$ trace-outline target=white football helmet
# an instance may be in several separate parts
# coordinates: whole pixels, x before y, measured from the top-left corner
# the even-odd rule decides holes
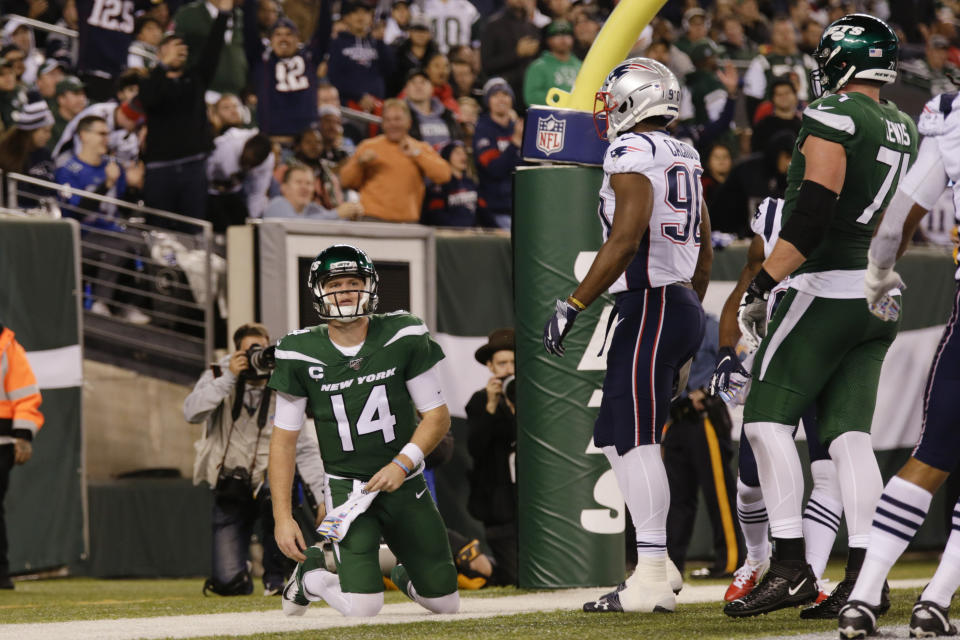
[[[595,96],[594,119],[598,134],[603,139],[613,140],[620,134],[630,129],[638,122],[651,117],[660,116],[666,118],[668,124],[678,117],[681,98],[681,86],[675,75],[664,64],[648,58],[637,57],[625,60],[612,70]]]

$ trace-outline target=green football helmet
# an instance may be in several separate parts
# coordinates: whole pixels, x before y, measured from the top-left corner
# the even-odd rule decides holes
[[[372,262],[362,250],[346,244],[336,244],[322,251],[312,262],[308,278],[308,285],[313,296],[313,304],[320,317],[326,319],[334,319],[349,322],[374,313],[378,303],[379,278]],[[349,291],[359,293],[359,300],[357,305],[341,305],[336,294],[326,290],[326,285],[333,279],[342,276],[355,276],[365,281],[362,289],[337,290],[337,294]]]
[[[815,56],[819,69],[811,74],[815,94],[819,96],[826,92],[835,92],[854,79],[878,81],[884,83],[893,83],[897,77],[899,39],[887,24],[875,17],[865,14],[849,14],[835,21],[824,30]]]

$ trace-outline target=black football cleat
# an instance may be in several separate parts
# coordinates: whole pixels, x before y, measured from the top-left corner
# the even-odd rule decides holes
[[[863,638],[876,635],[877,631],[877,618],[880,614],[880,607],[874,607],[863,602],[848,600],[847,604],[842,607],[838,615],[838,629],[840,638],[848,640]]]
[[[958,631],[955,625],[951,624],[949,617],[949,608],[944,608],[931,601],[924,601],[919,599],[913,608],[909,625],[910,637],[915,638],[922,638],[957,635]]]
[[[784,608],[797,606],[813,602],[819,593],[816,579],[808,564],[797,567],[790,567],[776,561],[772,561],[769,569],[763,578],[751,592],[742,598],[727,603],[723,610],[726,615],[737,618],[760,615]]]
[[[824,600],[802,610],[800,614],[801,619],[837,619],[840,611],[846,603],[855,585],[857,574],[848,576],[840,582],[831,594]],[[890,609],[889,586],[885,580],[881,594],[881,600],[878,610],[879,616],[884,614]]]
[[[582,608],[584,612],[597,613],[624,612],[619,599],[619,590],[601,596],[598,600],[585,603]]]

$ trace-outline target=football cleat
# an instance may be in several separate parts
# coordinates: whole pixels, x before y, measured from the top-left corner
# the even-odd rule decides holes
[[[816,599],[818,592],[815,576],[807,563],[797,567],[791,567],[772,560],[769,569],[761,580],[749,594],[726,604],[723,612],[730,617],[748,617],[764,614],[784,608],[810,603]]]
[[[838,615],[838,629],[840,638],[849,640],[876,635],[877,627],[877,617],[879,613],[879,607],[874,607],[863,602],[848,600],[847,604],[842,607]]]
[[[628,612],[649,612],[670,613],[674,611],[676,603],[675,597],[666,582],[659,585],[645,585],[647,590],[642,593],[640,588],[635,587],[609,593],[602,596],[597,600],[585,603],[582,608],[584,612],[597,613]],[[654,586],[661,586],[667,588],[657,590]]]
[[[306,574],[312,571],[326,571],[326,567],[322,548],[314,546],[304,550],[305,560],[297,564],[296,568],[282,590],[282,609],[284,614],[288,616],[301,616],[305,613],[310,601],[317,601],[322,598],[308,593],[303,586],[303,579]]]
[[[584,612],[597,613],[624,612],[619,600],[619,591],[614,591],[600,597],[598,600],[584,603],[582,609]]]
[[[770,564],[769,559],[755,565],[748,561],[735,571],[733,579],[724,596],[724,601],[729,602],[743,598],[751,592],[769,568]]]
[[[952,636],[958,633],[956,626],[951,623],[948,616],[949,608],[944,608],[933,602],[918,599],[913,608],[909,625],[911,638],[922,638],[942,636]]]
[[[683,587],[683,576],[674,563],[669,557],[666,557],[666,568],[667,580],[674,594],[679,594]]]
[[[820,596],[824,591],[820,591],[815,604],[800,611],[800,619],[836,619],[840,611],[846,603],[855,584],[856,578],[851,579],[848,577],[841,581],[834,589],[829,596],[821,600]]]

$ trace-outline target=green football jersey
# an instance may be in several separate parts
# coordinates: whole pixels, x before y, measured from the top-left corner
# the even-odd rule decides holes
[[[915,123],[891,102],[879,103],[860,93],[851,92],[826,96],[813,102],[804,110],[801,128],[788,171],[788,179],[783,216],[784,224],[792,214],[805,170],[805,157],[799,150],[808,135],[841,144],[846,151],[846,169],[842,190],[837,202],[834,218],[822,242],[795,273],[866,269],[867,254],[874,231],[899,182],[915,158],[919,137]]]
[[[428,371],[444,357],[442,349],[432,338],[421,320],[406,312],[370,316],[367,338],[356,356],[345,356],[330,340],[326,324],[289,333],[277,344],[276,365],[268,385],[277,391],[308,399],[308,409],[313,416],[326,472],[338,476],[366,480],[391,461],[409,441],[418,423],[414,406],[406,386],[407,381]]]

